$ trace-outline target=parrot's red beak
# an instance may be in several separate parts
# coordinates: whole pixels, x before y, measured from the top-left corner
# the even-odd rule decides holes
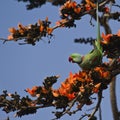
[[[73,62],[73,58],[71,57],[70,56],[68,60],[70,61],[68,62]]]

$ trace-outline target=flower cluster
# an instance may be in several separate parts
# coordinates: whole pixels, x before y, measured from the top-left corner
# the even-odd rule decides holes
[[[46,19],[44,21],[38,20],[38,23],[34,24],[33,26],[33,24],[26,26],[21,25],[23,24],[18,24],[18,29],[13,28],[13,27],[9,29],[10,34],[11,33],[8,37],[8,40],[12,40],[16,41],[20,39],[25,39],[25,43],[35,45],[35,42],[42,38],[42,37],[51,36],[52,36],[52,33],[53,29],[49,27],[51,23],[50,20],[49,22],[47,16]]]
[[[57,108],[57,109],[61,109],[62,108],[67,111],[67,107],[69,107],[69,103],[77,102],[77,109],[81,109],[84,105],[91,105],[93,102],[91,95],[99,93],[101,91],[102,91],[107,88],[107,87],[112,80],[113,76],[112,77],[111,71],[108,70],[108,68],[107,64],[99,67],[96,67],[92,69],[89,71],[79,71],[78,73],[74,73],[74,74],[70,72],[69,76],[65,80],[65,81],[61,83],[61,85],[58,89],[54,89],[52,85],[55,83],[58,77],[59,76],[49,77],[48,77],[44,80],[43,85],[44,86],[35,86],[31,89],[27,88],[26,91],[27,92],[32,96],[37,98],[36,106],[42,104],[43,107],[48,106],[53,106]],[[56,112],[55,114],[58,118],[62,116],[63,112]],[[80,97],[79,98],[79,99],[76,98]]]
[[[61,86],[57,89],[53,89],[52,86],[48,88],[44,87],[46,86],[38,87],[40,86],[35,86],[31,89],[26,89],[26,90],[31,96],[36,97],[41,97],[44,93],[44,97],[51,93],[54,99],[55,97],[56,101],[58,97],[59,98],[61,96],[68,99],[68,101],[74,100],[77,95],[78,95],[79,91],[83,97],[84,98],[84,96],[88,95],[88,98],[89,100],[90,95],[94,94],[92,93],[98,93],[100,89],[101,90],[105,89],[110,82],[111,80],[111,72],[109,71],[104,67],[95,67],[93,70],[89,71],[80,71],[77,73],[70,73],[69,76],[65,81],[61,83]],[[85,99],[84,102],[84,104],[87,104]],[[87,99],[87,102],[89,101]],[[81,102],[80,100],[79,102]]]
[[[17,111],[15,115],[16,118],[16,116],[20,117],[24,115],[32,114],[36,113],[37,110],[34,108],[36,105],[34,101],[28,97],[29,96],[23,97],[21,98],[19,94],[17,92],[13,93],[12,94],[7,92],[7,90],[5,90],[4,89],[3,94],[0,95],[0,108],[4,108],[2,110],[6,112],[6,113]]]
[[[89,71],[80,71],[77,73],[72,73],[70,72],[69,76],[62,82],[60,87],[58,89],[54,89],[53,86],[57,81],[57,80],[59,77],[58,75],[56,76],[47,77],[45,78],[42,86],[33,86],[30,90],[28,87],[25,91],[29,93],[32,97],[35,97],[33,101],[29,96],[21,98],[20,97],[17,93],[13,94],[12,94],[5,92],[4,94],[0,95],[0,102],[1,100],[0,108],[4,108],[2,109],[7,113],[11,112],[12,111],[17,111],[16,114],[16,116],[22,117],[20,116],[36,113],[37,109],[40,108],[50,107],[52,106],[56,108],[57,109],[63,109],[63,111],[59,111],[53,112],[55,114],[56,118],[59,118],[65,114],[65,112],[70,112],[72,114],[72,111],[70,110],[74,105],[78,105],[76,106],[76,110],[73,113],[79,111],[85,105],[89,105],[93,104],[93,100],[92,96],[93,94],[97,94],[107,88],[107,87],[112,80],[113,76],[114,77],[111,72],[112,71],[109,71],[107,64],[102,66],[96,67],[94,68]],[[73,103],[78,103],[76,104]]]
[[[83,12],[84,13],[86,11],[88,11],[96,7],[96,5],[89,0],[86,0],[86,4],[78,4],[74,1],[71,1],[69,0],[65,3],[64,3],[63,7],[62,5],[60,10],[61,16],[64,20],[65,19],[80,19],[80,18]]]
[[[106,36],[103,32],[102,35],[103,41],[101,41],[103,47],[106,55],[107,55],[108,58],[119,58],[120,54],[120,29],[117,34],[108,34]]]
[[[100,103],[99,95],[101,94],[101,100],[102,98],[102,91],[107,88],[107,87],[116,75],[120,73],[120,32],[119,30],[117,34],[109,34],[105,35],[104,32],[101,37],[102,38],[101,43],[102,48],[103,46],[103,50],[102,52],[109,58],[117,58],[117,60],[107,63],[102,63],[98,66],[95,67],[88,70],[84,70],[77,72],[79,73],[74,73],[70,72],[69,76],[63,81],[58,89],[54,89],[53,86],[56,83],[59,76],[53,76],[45,78],[42,86],[34,86],[30,89],[31,88],[27,88],[25,91],[31,95],[35,99],[33,100],[28,96],[21,98],[20,97],[17,93],[13,94],[7,93],[7,91],[3,91],[3,93],[0,97],[0,108],[4,108],[2,109],[7,113],[11,112],[12,111],[17,111],[16,115],[20,117],[23,115],[31,114],[36,113],[37,109],[39,108],[43,108],[52,106],[56,108],[57,109],[62,109],[63,111],[52,112],[55,113],[56,118],[59,118],[66,113],[70,115],[77,112],[78,111],[85,105],[91,105],[93,102],[92,94],[98,94],[98,103]],[[53,30],[59,27],[76,27],[75,20],[79,20],[82,16],[86,14],[90,14],[93,18],[96,17],[96,13],[95,15],[96,9],[96,5],[95,1],[91,0],[85,0],[80,3],[82,4],[77,4],[77,2],[70,0],[61,0],[63,1],[58,0],[63,4],[60,9],[61,20],[57,22],[57,25],[53,27],[50,27],[51,22],[49,21],[47,17],[44,21],[40,20],[35,24],[33,26],[33,24],[26,26],[19,24],[17,29],[13,27],[9,29],[10,34],[11,33],[8,37],[7,41],[17,41],[23,38],[25,43],[20,43],[23,44],[30,44],[35,45],[35,43],[44,37],[49,37],[53,36],[52,34]],[[106,0],[105,2],[103,1],[99,3],[99,11],[105,13],[109,13],[109,17],[111,17],[111,14],[109,8],[104,5],[109,1]],[[94,39],[76,39],[76,43],[78,41],[86,43],[92,43]],[[119,14],[112,14],[112,18],[117,19]],[[71,108],[75,105],[77,106],[75,110],[71,112]],[[43,4],[47,1],[45,0],[41,2],[39,2]],[[97,111],[99,106],[97,103],[96,107]],[[32,9],[32,6],[28,6],[31,7],[28,9]],[[58,2],[57,0],[57,3],[54,1],[56,5]],[[100,22],[102,25],[101,21]],[[76,104],[73,103],[78,103]]]
[[[56,97],[60,95],[63,96],[65,96],[70,100],[74,99],[76,94],[79,92],[86,94],[88,94],[87,90],[88,91],[89,91],[91,96],[91,93],[95,93],[99,91],[99,89],[103,89],[105,88],[101,88],[101,86],[106,85],[110,82],[111,74],[110,76],[110,71],[109,71],[104,67],[97,67],[95,68],[91,71],[87,72],[89,71],[81,71],[77,73],[74,74],[70,73],[69,77],[63,82],[61,84],[60,88],[54,91],[53,90],[53,95]],[[96,75],[97,73],[97,77]]]
[[[85,91],[84,89],[86,86],[87,85],[91,82],[92,82],[92,81],[88,75],[87,76],[87,72],[83,71],[82,72],[74,73],[76,74],[70,73],[68,78],[63,82],[61,84],[60,88],[57,88],[59,89],[53,91],[53,95],[56,97],[61,96],[66,96],[69,100],[73,100],[76,96],[76,92],[77,94],[80,90],[80,92],[84,92]]]
[[[61,6],[60,11],[60,15],[62,19],[63,20],[57,21],[60,23],[64,23],[64,21],[69,21],[64,24],[65,27],[70,27],[68,28],[73,27],[77,26],[74,24],[74,22],[75,19],[80,19],[81,12],[81,8],[79,4],[78,5],[75,1],[71,1],[69,0],[65,3],[63,3],[65,4]]]
[[[84,0],[86,1],[86,5],[85,6],[86,10],[90,10],[94,8],[96,8],[96,4],[94,3],[90,0]]]
[[[24,43],[19,43],[22,44],[30,44],[35,45],[37,41],[39,41],[42,37],[46,37],[49,36],[51,38],[53,30],[59,27],[68,27],[68,28],[72,27],[76,27],[75,20],[78,20],[83,16],[87,14],[93,15],[95,14],[96,4],[96,3],[90,0],[85,0],[85,2],[80,4],[77,4],[77,2],[69,0],[68,0],[61,6],[60,11],[60,15],[62,19],[58,21],[57,20],[57,25],[53,27],[50,27],[51,22],[47,19],[49,18],[47,16],[45,20],[38,20],[38,22],[34,24],[31,24],[27,26],[21,25],[23,24],[18,24],[18,29],[17,29],[13,27],[9,29],[10,34],[11,33],[8,37],[8,39],[6,39],[0,38],[2,40],[4,40],[4,42],[9,41],[17,41],[23,39],[24,41]],[[109,12],[109,11],[108,9],[107,11],[105,5],[99,7],[102,9],[106,9],[102,11],[103,12]]]

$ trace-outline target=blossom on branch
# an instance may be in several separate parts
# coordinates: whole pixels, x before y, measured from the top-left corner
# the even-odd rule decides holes
[[[105,64],[90,70],[91,71],[79,71],[78,73],[74,73],[70,72],[69,76],[63,81],[58,89],[54,89],[53,86],[56,82],[58,78],[58,76],[54,76],[48,77],[44,79],[43,86],[33,86],[32,89],[27,88],[26,91],[27,92],[33,97],[36,97],[36,100],[33,101],[34,105],[36,104],[36,108],[43,108],[47,106],[48,107],[52,106],[58,109],[64,108],[63,109],[66,111],[57,112],[59,111],[54,112],[56,117],[58,118],[64,115],[65,113],[63,112],[67,111],[67,108],[75,106],[74,105],[74,103],[77,103],[76,112],[80,110],[85,105],[89,105],[93,104],[92,100],[93,101],[91,96],[94,94],[97,94],[107,88],[107,87],[112,80],[113,76],[112,75],[111,70],[107,69],[110,67],[106,64]],[[71,104],[70,106],[68,105]],[[69,111],[70,113],[70,108]],[[58,114],[59,112],[59,116]],[[19,117],[19,114],[18,115]]]
[[[106,34],[102,33],[100,45],[104,48],[100,51],[105,54],[110,61],[106,63],[101,61],[99,62],[101,63],[94,66],[89,69],[83,69],[75,73],[70,72],[68,77],[62,82],[59,87],[55,89],[53,86],[57,81],[60,76],[59,75],[47,77],[45,78],[42,85],[38,86],[34,86],[25,90],[28,94],[28,96],[22,97],[16,92],[13,94],[6,92],[8,91],[3,91],[3,94],[0,95],[0,108],[7,113],[17,111],[15,116],[22,117],[20,116],[36,113],[38,108],[54,107],[57,111],[53,112],[57,120],[63,116],[63,115],[67,114],[71,115],[77,113],[75,112],[81,111],[84,106],[94,104],[94,99],[92,95],[98,95],[98,103],[95,108],[97,112],[102,96],[102,91],[104,91],[113,80],[116,75],[120,74],[120,29],[117,34]],[[62,27],[67,28],[76,27],[75,20],[80,20],[82,16],[88,14],[96,20],[96,4],[94,0],[83,0],[80,5],[76,1],[68,0],[64,0],[54,1],[48,0],[48,1],[56,4],[61,3],[62,5],[60,8],[60,14],[61,20],[57,21],[55,26],[51,27],[51,23],[46,16],[46,20],[40,20],[36,23],[25,26],[20,23],[18,24],[17,28],[11,27],[9,30],[10,34],[7,39],[1,39],[7,41],[13,41],[24,40],[24,43],[19,44],[29,44],[34,45],[44,37],[49,37],[50,39],[53,35],[53,31],[57,28]],[[105,14],[108,14],[107,19],[119,20],[120,13],[118,12],[110,14],[110,9],[105,5],[112,0],[105,0],[97,4],[99,8],[97,12],[100,11],[102,14],[100,18],[100,25],[104,25],[107,24],[106,18]],[[88,42],[92,44],[95,39],[83,39],[79,39],[81,43],[88,43]],[[46,0],[42,1],[35,3],[40,5],[45,4]],[[88,117],[92,115],[85,113],[84,115]],[[30,4],[29,9],[32,9],[32,7],[36,7]],[[93,62],[96,61],[96,57],[92,56],[94,57]],[[74,108],[73,112],[71,108]],[[92,50],[90,54],[94,51]],[[23,0],[18,0],[21,1]],[[104,24],[103,22],[104,19]]]
[[[24,39],[24,41],[25,43],[35,45],[35,42],[40,40],[42,37],[51,36],[52,36],[53,29],[50,27],[51,22],[47,19],[49,18],[47,16],[46,19],[44,21],[40,20],[38,20],[38,23],[34,24],[35,25],[31,24],[27,26],[23,26],[22,24],[18,24],[18,29],[12,28],[9,29],[10,34],[11,33],[8,37],[9,42],[11,40],[18,41],[20,39]]]
[[[102,33],[103,42],[102,40],[101,43],[105,52],[105,54],[106,54],[108,58],[119,58],[120,54],[120,29],[117,34],[110,34],[104,35],[106,34]]]
[[[5,94],[0,95],[0,103],[1,101],[0,107],[3,108],[4,111],[8,113],[12,111],[17,111],[15,115],[20,117],[24,115],[36,113],[37,109],[42,108],[54,106],[56,109],[62,109],[63,107],[63,111],[59,111],[53,112],[55,114],[56,118],[60,118],[61,117],[66,113],[71,113],[70,115],[75,113],[82,109],[83,106],[86,105],[90,105],[94,103],[92,97],[90,97],[94,94],[97,94],[107,88],[107,87],[112,80],[113,76],[114,78],[113,70],[109,68],[109,64],[103,64],[103,65],[96,67],[88,71],[80,71],[76,73],[74,73],[70,72],[69,76],[63,81],[58,89],[54,89],[53,86],[57,81],[58,77],[59,78],[58,74],[57,76],[46,77],[43,82],[43,85],[41,86],[33,86],[32,89],[27,88],[25,91],[29,93],[32,97],[35,97],[34,100],[33,100],[27,96],[27,97],[20,98],[20,97],[17,93],[13,94],[12,94],[5,92],[3,93]],[[76,102],[77,103],[75,108],[77,109],[72,112],[71,109],[75,104]],[[17,103],[17,106],[15,106],[15,103]]]

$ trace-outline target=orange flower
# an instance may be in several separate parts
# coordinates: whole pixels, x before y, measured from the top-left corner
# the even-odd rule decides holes
[[[75,77],[75,73],[74,75],[71,71],[68,78],[69,83],[72,84],[73,84],[76,79]]]
[[[38,88],[38,86],[33,86],[32,89],[27,88],[26,91],[27,92],[33,97],[36,97],[37,93],[36,92]]]
[[[43,32],[44,30],[44,26],[42,25],[41,24],[39,28],[40,32]]]
[[[54,96],[56,97],[61,96],[65,96],[69,99],[67,100],[73,100],[75,98],[75,94],[76,94],[80,91],[82,93],[83,93],[87,90],[85,90],[86,88],[86,84],[89,89],[89,83],[92,82],[93,84],[93,81],[88,73],[89,72],[83,71],[81,71],[77,73],[72,74],[74,73],[70,72],[69,77],[63,82],[61,84],[60,88],[59,88],[56,90],[52,90],[53,97]],[[97,84],[93,90],[95,93],[98,92],[100,84],[98,84],[98,86]],[[95,71],[100,71],[103,69],[99,67],[95,69],[97,70]],[[74,90],[74,89],[72,88],[77,87],[78,87],[78,89],[75,93]],[[75,84],[79,82],[81,84]]]
[[[52,90],[52,93],[54,97],[58,97],[59,95],[59,91],[57,90]]]
[[[12,34],[8,36],[8,40],[13,40],[14,38]]]
[[[78,14],[80,13],[81,9],[80,7],[76,7],[75,9],[74,7],[74,12]]]
[[[100,78],[101,77],[102,79],[103,76],[102,75],[104,70],[103,67],[97,67],[93,69],[97,72],[98,72]]]
[[[59,94],[59,95],[63,96],[67,96],[68,93],[67,90],[60,87],[58,90]]]
[[[79,79],[77,80],[80,80],[82,82],[87,82],[87,83],[92,81],[92,80],[86,71],[81,71],[83,72],[79,72]]]
[[[85,5],[86,11],[90,11],[91,9],[90,5],[87,4]]]
[[[106,34],[102,33],[102,37],[103,39],[102,43],[107,44],[110,42],[110,37],[114,35],[110,34],[104,35]]]
[[[21,35],[23,35],[27,29],[27,27],[23,26],[20,22],[18,25],[19,30],[18,28],[18,30]]]
[[[105,68],[101,67],[97,67],[96,66],[95,71],[99,72],[100,77],[104,79],[110,79],[111,76],[109,70],[108,72]]]
[[[111,12],[109,11],[111,10],[107,7],[104,7],[104,11],[107,13]]]
[[[68,9],[71,8],[71,3],[72,2],[68,1],[63,5],[65,6],[61,6],[66,8]]]
[[[47,31],[48,35],[51,35],[53,31],[53,28],[47,28]]]
[[[85,0],[87,4],[94,8],[96,7],[96,3],[95,5],[92,1],[91,3],[91,0]]]
[[[84,82],[85,80],[83,76],[84,76],[84,73],[83,72],[79,72],[77,75],[77,72],[74,76],[74,79],[79,81]]]
[[[74,0],[72,3],[71,1],[71,7],[74,8],[78,5],[77,4]]]
[[[64,24],[68,21],[66,19],[62,19],[58,21],[57,20],[56,24],[59,28],[60,25],[60,27],[64,27],[65,25]],[[67,15],[66,14],[66,16],[67,16]]]
[[[77,7],[77,3],[74,1],[68,1],[60,8],[63,9],[72,9],[77,13],[81,12],[80,11],[80,8]]]
[[[75,78],[74,77],[75,74],[72,74],[70,71],[69,77],[63,82],[61,84],[60,88],[56,90],[52,90],[53,95],[56,97],[60,95],[65,96],[70,100],[74,98],[75,97],[73,93],[71,94],[72,89],[72,85],[74,85],[74,81],[77,79]]]
[[[75,93],[70,93],[72,94],[67,94],[67,96],[69,100],[73,100],[75,97]]]
[[[111,76],[109,71],[106,71],[102,73],[102,77],[106,79],[110,79]]]
[[[94,70],[100,72],[102,72],[103,68],[104,67],[95,67]]]
[[[20,22],[18,25],[18,29],[25,29],[25,28]]]
[[[63,89],[67,89],[65,90],[70,89],[70,84],[65,82],[62,82],[61,85],[62,90]]]
[[[16,31],[17,30],[13,27],[11,28],[9,28],[9,32],[14,34]]]
[[[94,94],[95,93],[98,93],[101,85],[101,83],[99,83],[95,85],[93,89]]]

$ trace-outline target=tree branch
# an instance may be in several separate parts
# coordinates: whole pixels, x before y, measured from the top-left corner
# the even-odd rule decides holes
[[[111,107],[113,115],[113,119],[116,120],[120,120],[118,113],[119,113],[117,105],[116,92],[115,88],[116,90],[116,77],[113,77],[113,79],[111,83],[110,84],[110,95]],[[104,20],[103,23],[104,23],[103,26],[105,30],[106,34],[108,34],[112,33],[112,31],[110,25],[109,26],[108,22],[110,18],[109,16],[102,16],[106,18],[102,20]],[[110,66],[111,66],[113,61],[114,64],[114,58],[113,60],[109,62],[111,63]]]
[[[88,120],[91,120],[92,118],[92,116],[93,118],[95,114],[98,110],[99,109],[102,98],[102,92],[101,90],[98,94],[98,100],[97,104],[95,108],[89,117]]]
[[[119,113],[118,110],[117,104],[116,93],[116,89],[115,91],[116,87],[116,82],[115,78],[116,80],[115,76],[110,84],[110,93],[111,105],[112,109],[113,117],[114,120],[120,120],[119,114],[117,113]]]

